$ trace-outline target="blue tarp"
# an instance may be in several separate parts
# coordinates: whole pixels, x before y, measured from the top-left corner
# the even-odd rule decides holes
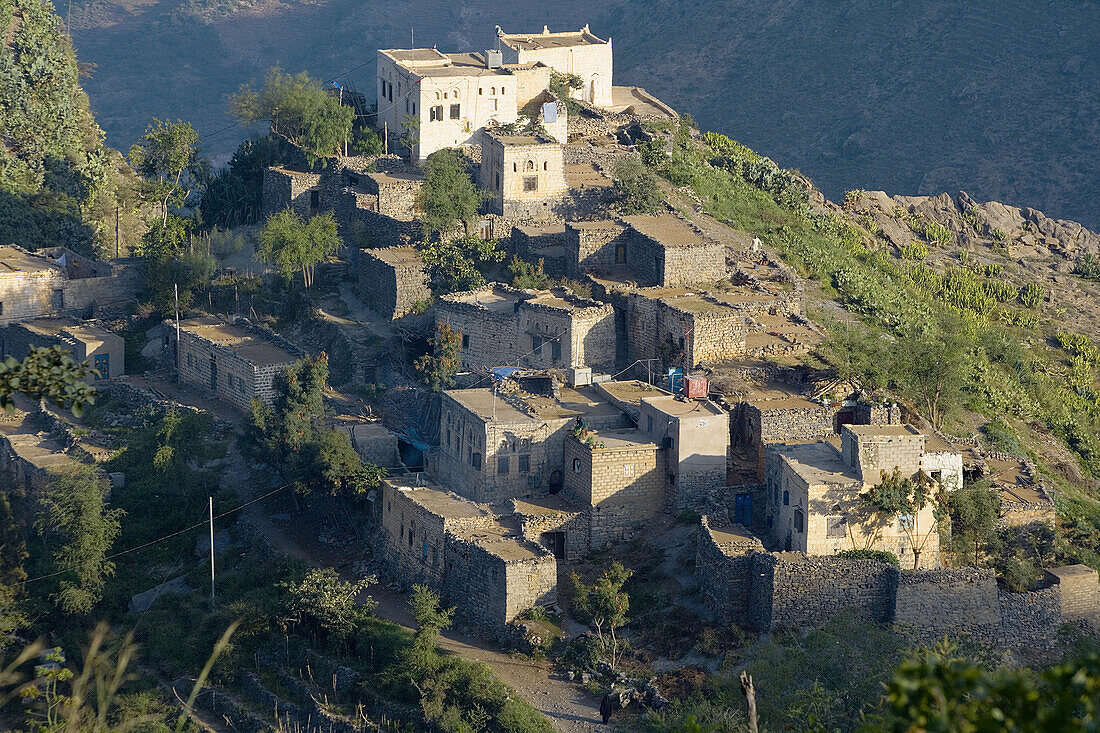
[[[498,367],[489,369],[490,375],[497,380],[501,380],[513,376],[514,374],[523,370],[518,367]]]

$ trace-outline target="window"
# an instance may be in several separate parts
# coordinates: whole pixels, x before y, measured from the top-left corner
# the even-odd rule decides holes
[[[429,121],[441,121],[443,118],[443,107],[440,105],[435,105],[430,108],[429,117]]]
[[[446,99],[448,99],[448,92],[444,92],[443,94],[443,98]]]
[[[514,172],[518,172],[518,164],[514,162],[513,165],[513,170]]]
[[[408,539],[409,547],[413,547],[414,533],[414,527],[410,526],[408,534]]]
[[[898,530],[901,531],[912,529],[914,522],[914,516],[911,514],[900,514],[898,517]]]
[[[461,115],[460,108],[460,104],[451,104],[450,107],[450,118],[454,120],[459,119]]]
[[[536,191],[538,187],[538,181],[537,176],[525,176],[523,180],[523,185],[524,191]]]
[[[412,104],[412,114],[415,115],[416,113],[416,104],[414,101]]]
[[[191,353],[187,353],[187,363],[189,367],[193,367],[193,357]]]
[[[495,87],[491,87],[491,93],[492,95],[496,95],[496,87],[494,86]]]
[[[494,112],[498,110],[498,100],[495,98],[489,100],[489,111]]]
[[[831,538],[845,538],[847,533],[846,521],[846,517],[841,516],[839,517],[826,517],[826,537]]]
[[[532,171],[536,170],[536,163],[532,160],[527,160],[525,164],[525,171]]]
[[[929,475],[932,480],[938,483],[942,483],[942,471],[936,470],[938,471],[932,471]]]
[[[3,302],[0,302],[0,316],[4,315],[3,314]]]
[[[789,491],[784,490],[783,493],[783,505],[789,505]]]
[[[518,458],[518,472],[522,474],[529,473],[530,471],[530,455],[520,455]]]
[[[506,475],[510,473],[509,457],[499,457],[498,460],[498,471],[497,471],[499,475]]]
[[[620,243],[616,245],[615,254],[615,264],[626,264],[626,247],[624,243]]]
[[[800,533],[804,533],[804,524],[805,520],[804,515],[801,509],[797,509],[795,512],[795,520],[796,530]]]
[[[652,434],[653,430],[653,419],[652,415],[647,415],[647,433]]]
[[[482,461],[482,455],[478,452],[473,452],[471,455],[471,464],[474,469],[479,470],[481,469]]]
[[[478,92],[479,95],[483,95],[483,90],[484,89],[479,87]]]
[[[542,354],[542,350],[543,340],[541,336],[532,335],[532,350],[534,354],[541,356]]]
[[[427,563],[429,554],[428,547],[428,543],[425,541],[423,541],[422,546],[422,561]]]
[[[501,178],[499,173],[495,173],[495,186],[497,190],[501,190]],[[2,314],[2,304],[0,304],[0,314]]]
[[[581,473],[581,462],[579,458],[574,458],[572,466],[575,473]]]
[[[460,93],[459,95],[459,90],[453,88],[452,93],[454,99],[459,99]]]
[[[63,291],[59,289],[55,289],[52,293],[51,302],[53,309],[62,309],[64,306],[64,296]]]
[[[560,360],[562,355],[561,345],[560,340],[554,340],[551,344],[552,348],[551,352],[551,356],[553,360]]]
[[[462,334],[462,348],[467,350],[470,344],[469,334]]]

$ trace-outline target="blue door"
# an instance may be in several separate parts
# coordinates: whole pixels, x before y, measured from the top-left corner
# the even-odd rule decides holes
[[[97,379],[106,379],[110,377],[109,354],[101,354],[94,357],[94,367],[98,373]]]
[[[749,526],[752,521],[752,494],[740,494],[735,497],[735,508],[734,521],[744,526]]]

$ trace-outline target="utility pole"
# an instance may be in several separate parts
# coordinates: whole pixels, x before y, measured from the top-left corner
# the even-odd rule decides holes
[[[215,600],[215,588],[214,584],[215,580],[214,535],[213,514],[212,497],[209,497],[209,525],[210,547],[210,560],[211,582],[211,599],[212,609],[214,608]]]
[[[179,315],[178,292],[178,283],[174,283],[175,314],[176,330],[175,361],[176,362],[177,376],[179,371],[180,365],[179,348],[180,350],[180,332]]]
[[[410,27],[410,48],[415,49],[415,43],[414,28]]]
[[[119,212],[119,207],[116,203],[116,219],[115,224],[116,246],[116,259],[119,258],[120,243],[120,235]]]
[[[388,122],[384,122],[384,131],[383,135],[384,153],[388,155]]]

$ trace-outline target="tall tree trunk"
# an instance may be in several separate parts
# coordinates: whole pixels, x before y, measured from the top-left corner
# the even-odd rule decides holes
[[[753,679],[746,671],[742,670],[740,674],[740,681],[742,692],[746,700],[747,706],[747,720],[750,733],[758,733],[758,720]]]

